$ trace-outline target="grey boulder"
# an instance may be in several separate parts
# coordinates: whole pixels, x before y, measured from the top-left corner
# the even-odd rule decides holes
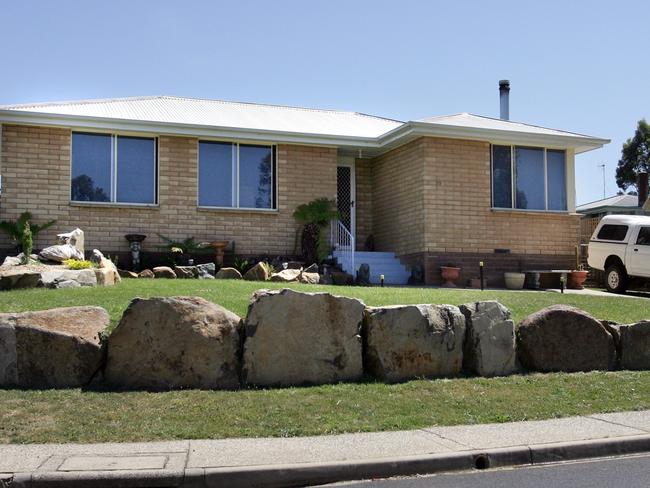
[[[423,304],[419,305],[401,305],[382,307],[370,307],[366,308],[364,325],[366,341],[365,352],[366,368],[371,375],[388,382],[402,381],[418,377],[454,376],[461,372],[463,357],[463,344],[465,329],[465,318],[457,307],[449,305],[438,305]]]
[[[643,321],[629,325],[622,325],[618,327],[620,335],[620,364],[622,369],[641,370],[650,370],[650,321]]]
[[[362,348],[360,331],[364,307],[363,303],[352,298],[334,296],[327,293],[304,293],[284,289],[278,291],[260,290],[254,294],[245,321],[245,335],[242,377],[247,384],[264,386],[279,385],[320,384],[359,379],[363,375],[362,360]]]
[[[215,279],[235,279],[242,280],[242,275],[237,269],[228,267],[224,267],[219,270],[215,275]]]

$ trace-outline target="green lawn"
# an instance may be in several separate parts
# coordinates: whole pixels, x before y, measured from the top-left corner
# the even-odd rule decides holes
[[[650,408],[650,372],[632,372],[626,371],[565,374],[536,374],[493,379],[473,378],[426,380],[390,385],[375,383],[345,384],[311,387],[232,391],[205,391],[191,390],[159,393],[81,391],[77,389],[36,391],[0,390],[0,443],[145,441],[179,439],[273,436],[297,436],[352,432],[413,429],[434,425],[450,425],[539,419],[604,412]]]
[[[0,443],[143,441],[194,438],[218,438],[240,436],[290,436],[350,432],[410,429],[428,426],[538,419],[603,412],[650,408],[650,372],[621,371],[568,374],[535,374],[492,379],[470,378],[422,380],[393,385],[372,382],[282,389],[228,391],[118,392],[71,389],[65,390],[39,390],[0,389]],[[162,295],[199,295],[244,316],[252,291],[261,288],[282,288],[281,284],[228,281],[170,280],[124,280],[119,286],[105,288],[54,290],[40,289],[0,292],[0,311],[24,311],[76,305],[101,305],[109,311],[114,325],[132,298]],[[517,321],[547,305],[563,303],[579,307],[600,318],[628,322],[650,317],[650,301],[613,296],[599,297],[551,293],[410,288],[370,288],[291,285],[294,289],[329,292],[361,298],[368,305],[420,303],[443,303],[460,304],[470,301],[496,299],[511,309]]]
[[[284,288],[286,284],[223,280],[151,280],[125,279],[118,286],[53,290],[35,289],[0,292],[0,312],[36,310],[57,307],[80,305],[98,305],[108,309],[114,326],[132,298],[138,297],[184,295],[200,296],[226,307],[241,316],[245,316],[250,297],[255,290],[262,288]],[[456,305],[477,300],[498,300],[512,311],[515,320],[520,321],[527,315],[549,305],[560,303],[572,305],[584,309],[599,318],[623,322],[631,322],[650,317],[650,301],[616,296],[602,297],[541,292],[516,292],[501,290],[479,290],[428,288],[387,288],[342,287],[294,284],[291,288],[306,291],[326,291],[336,294],[359,298],[369,305],[428,303],[446,303]]]

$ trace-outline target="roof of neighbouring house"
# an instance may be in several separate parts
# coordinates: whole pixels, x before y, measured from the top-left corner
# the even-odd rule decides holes
[[[627,211],[642,212],[643,208],[638,206],[638,197],[634,195],[625,195],[618,195],[580,205],[576,207],[576,212],[588,214],[612,212],[623,212]]]
[[[387,149],[419,136],[427,135],[494,142],[505,142],[576,148],[576,152],[595,149],[609,142],[605,139],[515,122],[484,117],[466,113],[406,122],[355,112],[317,109],[169,96],[150,96],[126,98],[85,100],[0,106],[0,122],[26,123],[134,131],[221,137],[243,137],[250,140],[276,140],[338,145],[352,148]]]

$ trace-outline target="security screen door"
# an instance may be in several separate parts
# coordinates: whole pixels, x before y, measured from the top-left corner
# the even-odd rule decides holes
[[[340,222],[350,231],[353,236],[355,235],[355,195],[354,166],[351,164],[344,164],[340,163],[337,167],[337,206]]]

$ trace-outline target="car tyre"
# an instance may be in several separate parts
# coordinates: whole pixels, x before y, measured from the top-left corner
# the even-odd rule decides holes
[[[616,293],[625,293],[626,288],[627,284],[627,275],[624,269],[621,265],[615,264],[608,267],[605,274],[605,281],[606,287],[609,292]]]

